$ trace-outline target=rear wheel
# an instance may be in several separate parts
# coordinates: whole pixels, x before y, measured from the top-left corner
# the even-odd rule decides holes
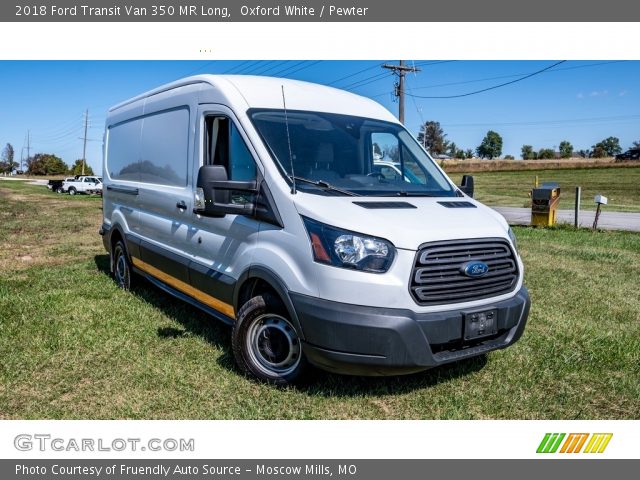
[[[64,191],[62,187],[58,187],[56,190],[57,193],[60,194],[64,193]]]
[[[75,188],[74,187],[70,187],[68,191],[69,195],[76,195],[77,192]]]
[[[131,289],[133,272],[126,252],[125,246],[122,240],[118,240],[113,246],[111,256],[112,254],[113,276],[118,286],[126,290]]]
[[[280,385],[286,385],[295,382],[307,368],[307,363],[302,351],[302,346],[296,330],[289,318],[288,314],[278,299],[270,294],[266,293],[250,299],[239,309],[237,322],[234,326],[232,337],[232,344],[234,356],[239,366],[248,374],[264,382]]]

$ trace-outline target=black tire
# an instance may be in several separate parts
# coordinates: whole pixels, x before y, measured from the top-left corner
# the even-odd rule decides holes
[[[300,379],[308,368],[308,364],[304,356],[300,340],[286,310],[278,298],[266,293],[254,297],[247,301],[239,310],[232,334],[232,349],[237,364],[245,373],[261,381],[276,385],[289,385]]]
[[[64,193],[64,191],[62,187],[58,187],[56,190],[56,193],[60,194]]]
[[[76,195],[77,192],[75,188],[74,187],[70,187],[68,191],[69,195]]]
[[[126,290],[130,290],[132,286],[134,275],[126,250],[123,240],[118,240],[113,246],[111,253],[111,260],[113,267],[113,276],[118,286]]]

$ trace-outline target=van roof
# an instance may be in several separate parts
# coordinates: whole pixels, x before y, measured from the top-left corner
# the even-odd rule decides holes
[[[114,112],[124,106],[169,90],[189,85],[203,84],[201,92],[211,89],[215,91],[225,99],[229,107],[283,109],[283,87],[287,109],[294,110],[304,110],[346,114],[378,119],[397,123],[396,118],[383,106],[372,100],[346,91],[314,83],[275,77],[242,75],[211,75],[207,74],[188,77],[161,86],[109,108],[109,112]],[[238,105],[238,93],[246,104],[242,106]]]

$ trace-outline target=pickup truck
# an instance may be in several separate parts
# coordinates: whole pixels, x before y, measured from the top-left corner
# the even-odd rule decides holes
[[[63,182],[62,187],[63,191],[67,191],[71,195],[76,195],[77,193],[94,194],[102,194],[102,182],[100,177],[94,176],[80,176],[72,180],[67,179]]]
[[[63,186],[64,182],[71,182],[75,181],[75,177],[68,177],[62,180],[49,180],[47,186],[48,189],[54,192],[60,193],[64,193],[64,191]]]

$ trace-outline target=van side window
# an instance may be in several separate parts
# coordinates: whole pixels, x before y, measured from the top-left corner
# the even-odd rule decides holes
[[[189,110],[185,107],[157,112],[109,127],[106,162],[108,174],[112,179],[135,181],[151,184],[181,187],[187,186],[189,122]]]
[[[250,181],[256,179],[257,173],[255,161],[245,142],[237,128],[229,118],[221,116],[206,116],[205,121],[205,145],[203,163],[209,165],[221,165],[225,166],[229,180],[240,181]],[[242,204],[254,201],[253,195],[231,191],[232,203]]]

